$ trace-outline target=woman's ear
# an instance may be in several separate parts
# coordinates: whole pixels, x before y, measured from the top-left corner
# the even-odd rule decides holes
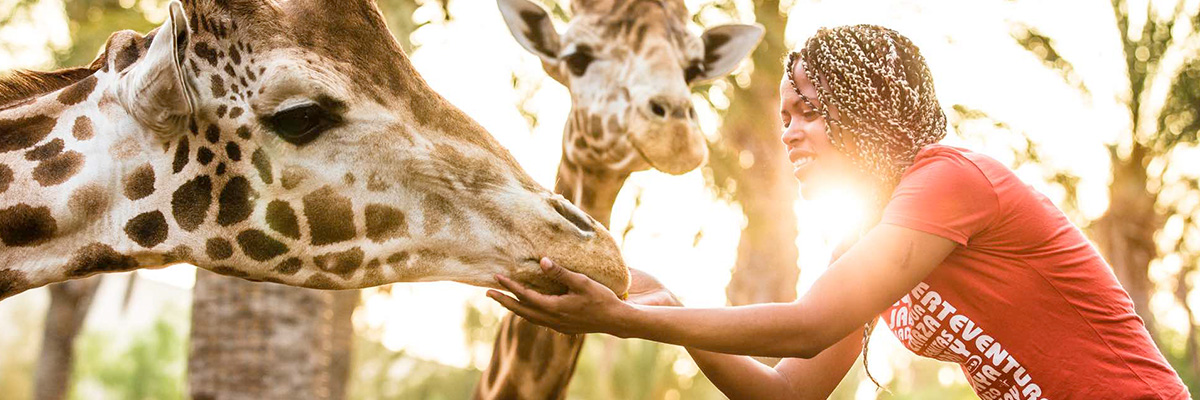
[[[186,49],[190,41],[187,18],[179,1],[173,1],[168,5],[169,17],[154,36],[145,56],[120,78],[118,85],[118,98],[127,111],[143,126],[160,136],[170,136],[184,130],[188,120],[193,117],[197,106],[194,87],[183,65]]]

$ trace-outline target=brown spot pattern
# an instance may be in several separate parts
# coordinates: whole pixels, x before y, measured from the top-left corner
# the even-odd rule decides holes
[[[231,243],[227,240],[223,238],[212,238],[206,241],[206,254],[213,260],[224,260],[230,258],[233,253],[233,248]]]
[[[211,271],[218,274],[235,277],[237,278],[248,279],[250,275],[245,272],[230,266],[222,265],[210,268]]]
[[[72,213],[83,220],[90,221],[96,220],[107,211],[109,204],[109,193],[107,189],[98,184],[88,184],[77,189],[72,193],[68,202],[68,206]]]
[[[148,196],[154,192],[155,177],[153,167],[147,163],[137,168],[123,179],[124,188],[124,195],[131,200],[137,200]]]
[[[80,115],[82,116],[77,117],[74,123],[72,130],[73,137],[74,137],[78,140],[88,140],[94,136],[94,129],[92,121],[89,117]]]
[[[205,42],[197,42],[193,47],[195,54],[201,58],[207,61],[211,66],[216,67],[217,65],[217,55],[215,49],[213,49]]]
[[[302,261],[299,258],[293,257],[285,260],[278,264],[273,270],[275,272],[286,275],[292,275],[299,271],[302,265]]]
[[[313,260],[315,265],[322,270],[327,272],[336,274],[340,276],[344,279],[349,279],[361,265],[364,259],[364,253],[359,247],[355,247],[342,252],[337,252],[316,256]]]
[[[287,237],[294,239],[299,239],[300,234],[298,221],[294,211],[288,203],[284,201],[276,200],[268,204],[265,219],[269,227],[273,230]]]
[[[123,71],[139,59],[140,55],[140,51],[136,41],[132,41],[116,55],[115,66],[117,72]],[[149,37],[145,39],[146,44],[152,41]]]
[[[286,245],[270,237],[259,230],[252,229],[244,231],[237,236],[237,241],[242,250],[242,252],[255,261],[266,261],[283,254],[288,250]]]
[[[0,270],[0,299],[2,299],[26,288],[29,284],[24,272],[10,269]]]
[[[262,181],[267,184],[272,184],[274,180],[269,160],[261,148],[255,150],[251,157],[251,162],[256,169]]]
[[[56,138],[41,146],[36,147],[25,154],[25,158],[30,161],[39,161],[48,159],[62,152],[64,148],[64,141],[60,138]]]
[[[256,193],[251,189],[248,181],[243,176],[236,176],[226,183],[219,196],[219,209],[217,217],[217,222],[222,226],[228,226],[242,221],[249,217],[253,210],[253,206],[250,200],[250,196],[256,196]]]
[[[118,253],[109,245],[101,243],[93,243],[83,247],[71,258],[66,267],[66,273],[68,277],[82,277],[104,272],[116,272],[133,270],[138,267],[137,261],[132,257]]]
[[[389,206],[374,204],[366,205],[364,212],[365,213],[366,231],[367,237],[373,241],[380,242],[393,238],[406,236],[408,229],[404,213],[400,210]]]
[[[13,247],[34,246],[47,241],[52,238],[57,228],[55,219],[51,215],[49,207],[32,207],[26,204],[18,204],[0,211],[0,239],[8,246]]]
[[[14,176],[12,169],[6,165],[0,163],[0,193],[4,193],[8,189],[9,185],[13,182]]]
[[[58,95],[57,100],[64,105],[72,105],[77,104],[85,100],[93,91],[97,83],[97,79],[93,74],[66,88]]]
[[[220,138],[220,128],[215,124],[208,126],[205,133],[205,137],[209,142],[214,144],[218,142]]]
[[[139,215],[130,220],[125,226],[124,230],[129,238],[143,247],[151,248],[161,243],[166,240],[168,232],[168,226],[164,217],[161,211],[151,211]]]
[[[442,224],[453,211],[453,206],[445,197],[432,193],[428,193],[424,198],[422,203],[424,214],[424,231],[426,235],[431,235],[439,229]]]
[[[45,187],[57,185],[66,181],[77,173],[82,168],[84,161],[82,153],[71,151],[59,155],[39,163],[32,173],[33,177],[41,186]]]
[[[304,213],[309,222],[309,226],[313,245],[321,245],[339,242],[352,239],[355,234],[354,218],[351,200],[337,193],[331,187],[325,187],[303,197]]]
[[[236,162],[241,160],[241,154],[240,147],[236,143],[232,142],[228,142],[225,147],[226,153],[229,159],[230,160]]]
[[[202,224],[207,214],[212,201],[212,182],[210,177],[206,175],[189,181],[182,185],[172,194],[172,209],[174,217],[179,226],[186,231],[193,231]]]
[[[218,98],[224,97],[226,95],[226,91],[222,77],[215,74],[210,76],[211,82],[210,86],[213,97]],[[218,111],[223,115],[224,111]]]
[[[289,190],[296,188],[305,180],[310,176],[310,173],[305,169],[298,167],[287,167],[282,171],[281,182],[284,189]]]
[[[208,165],[212,161],[215,156],[213,152],[206,147],[200,147],[197,153],[197,161],[202,165]]]
[[[327,277],[321,274],[314,274],[305,281],[304,286],[309,288],[327,290],[338,288],[334,281]]]
[[[47,136],[56,124],[56,120],[43,114],[10,120],[0,120],[0,153],[23,149],[33,146]]]
[[[173,173],[179,173],[186,166],[189,160],[189,143],[187,137],[182,137],[177,147],[173,162]]]

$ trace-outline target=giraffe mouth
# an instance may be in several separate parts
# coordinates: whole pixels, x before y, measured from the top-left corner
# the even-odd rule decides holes
[[[672,175],[680,175],[693,170],[703,164],[707,158],[707,147],[702,143],[688,145],[682,144],[693,140],[693,138],[686,138],[689,134],[682,134],[678,132],[673,132],[673,136],[681,136],[685,138],[678,138],[670,145],[658,145],[650,141],[654,140],[635,134],[630,136],[632,147],[651,168]]]

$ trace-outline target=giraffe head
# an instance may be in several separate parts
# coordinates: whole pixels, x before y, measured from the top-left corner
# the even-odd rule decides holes
[[[60,269],[66,277],[184,261],[227,275],[322,289],[358,288],[400,281],[451,280],[494,288],[494,274],[509,275],[545,292],[563,289],[541,275],[537,259],[547,255],[623,294],[629,279],[615,243],[601,224],[533,181],[489,133],[429,88],[391,37],[373,0],[336,1],[187,0],[170,4],[168,21],[144,37],[128,31],[115,34],[88,76],[63,90],[0,107],[0,152],[8,152],[17,134],[48,159],[70,155],[69,172],[50,181],[20,179],[28,168],[37,179],[38,164],[24,162],[21,153],[0,154],[0,167],[17,171],[0,192],[0,253],[7,260],[27,259],[36,264],[22,272],[0,266],[0,298],[5,294],[6,282],[50,283],[37,273]],[[46,254],[64,254],[59,261]]]
[[[712,28],[698,36],[687,30],[688,11],[680,0],[574,0],[571,5],[574,15],[564,33],[560,35],[543,9],[527,0],[498,0],[501,12],[512,33],[522,46],[539,57],[549,75],[570,89],[573,105],[564,136],[564,160],[582,168],[627,173],[651,167],[672,174],[681,174],[696,168],[706,160],[708,151],[704,137],[698,128],[690,96],[690,86],[726,75],[757,45],[765,30],[756,25],[725,25]]]

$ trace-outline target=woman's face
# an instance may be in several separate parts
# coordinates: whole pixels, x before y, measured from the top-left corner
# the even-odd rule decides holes
[[[811,108],[797,94],[785,75],[780,85],[780,113],[784,129],[781,139],[785,145],[794,175],[800,182],[802,195],[809,200],[828,192],[831,187],[845,184],[857,177],[858,173],[849,157],[834,148],[827,134],[825,120],[818,109]],[[800,62],[796,62],[792,69],[797,87],[814,106],[821,107],[816,88],[806,75]],[[838,118],[837,109],[829,107],[830,117]],[[851,150],[854,143],[846,142],[847,148]]]

